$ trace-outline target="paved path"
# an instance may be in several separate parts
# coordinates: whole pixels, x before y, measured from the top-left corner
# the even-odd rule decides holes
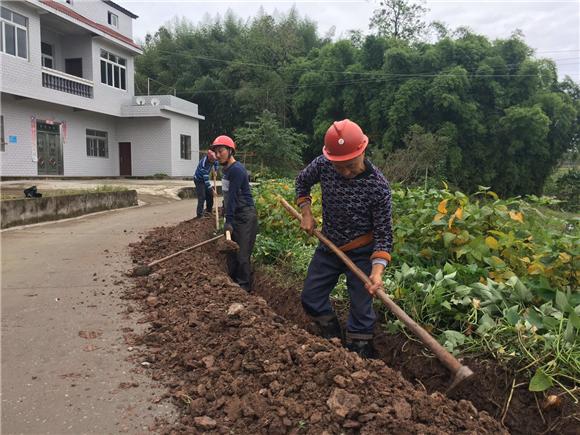
[[[156,404],[151,401],[163,393],[145,374],[133,372],[138,365],[125,360],[131,353],[122,338],[124,328],[138,329],[138,314],[126,314],[124,303],[119,297],[125,277],[119,272],[131,269],[128,253],[128,244],[139,240],[139,235],[156,226],[176,224],[193,216],[194,200],[172,201],[158,199],[156,204],[86,216],[77,219],[3,231],[1,235],[2,248],[1,365],[2,434],[72,434],[145,433],[154,416],[169,416],[174,410],[166,400]],[[139,385],[126,388],[131,382]]]

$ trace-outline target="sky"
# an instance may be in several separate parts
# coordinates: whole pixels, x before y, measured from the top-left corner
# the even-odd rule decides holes
[[[525,1],[521,0],[489,0],[485,1],[447,0],[426,0],[425,5],[429,10],[425,16],[425,22],[442,21],[452,30],[463,25],[491,39],[508,38],[517,28],[523,32],[526,43],[536,51],[536,57],[553,59],[557,63],[559,79],[567,75],[580,83],[580,0]],[[377,0],[298,0],[293,2],[277,1],[195,1],[191,0],[163,1],[120,0],[116,2],[140,17],[134,22],[134,39],[143,41],[147,33],[155,33],[160,26],[176,17],[185,17],[195,24],[202,22],[207,15],[213,17],[219,14],[222,18],[229,9],[242,19],[254,17],[261,5],[267,13],[286,13],[294,4],[300,14],[309,18],[317,23],[320,36],[324,35],[334,26],[335,38],[348,35],[348,30],[358,30],[368,34],[368,24],[373,11],[378,5]]]

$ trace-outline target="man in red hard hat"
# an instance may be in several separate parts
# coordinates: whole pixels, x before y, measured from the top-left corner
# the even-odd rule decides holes
[[[228,267],[230,277],[243,288],[247,291],[251,291],[251,270],[250,259],[257,235],[257,216],[254,201],[251,192],[248,173],[243,165],[235,159],[236,144],[229,136],[221,135],[214,140],[210,148],[216,154],[217,160],[222,167],[222,188],[224,199],[224,207],[225,221],[224,230],[231,232],[233,240],[240,246],[237,253],[228,255]]]
[[[382,275],[391,258],[392,240],[391,207],[391,194],[389,184],[383,175],[365,156],[368,138],[356,123],[347,119],[332,123],[324,138],[323,155],[319,156],[300,172],[296,180],[297,203],[301,207],[302,217],[301,227],[311,234],[316,224],[311,211],[311,187],[320,182],[322,192],[323,234],[347,254],[354,263],[369,276],[372,285],[367,287],[346,267],[342,261],[323,244],[318,245],[309,267],[302,294],[302,304],[306,312],[318,324],[322,337],[329,338],[338,337],[346,340],[346,347],[364,357],[375,357],[375,352],[372,342],[376,316],[372,307],[372,296],[382,285]],[[344,337],[340,323],[329,301],[329,296],[343,272],[346,276],[351,305]]]

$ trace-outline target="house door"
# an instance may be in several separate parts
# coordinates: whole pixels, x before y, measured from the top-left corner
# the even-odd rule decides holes
[[[70,59],[65,59],[65,72],[68,74],[72,75],[83,78],[82,59],[83,58],[68,58]]]
[[[37,153],[38,161],[37,163],[38,175],[63,175],[63,159],[62,146],[60,138],[60,123],[50,124],[40,121],[37,124]]]
[[[120,142],[119,145],[119,151],[120,173],[121,176],[132,176],[131,146],[131,142]]]

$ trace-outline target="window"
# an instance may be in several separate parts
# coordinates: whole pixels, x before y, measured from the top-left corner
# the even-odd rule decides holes
[[[185,135],[180,135],[180,141],[181,159],[190,160],[191,160],[191,136]]]
[[[28,59],[27,23],[27,18],[6,8],[1,7],[0,20],[0,51],[8,54],[26,59]]]
[[[126,59],[125,59],[101,49],[101,57],[100,61],[101,73],[101,82],[109,86],[124,90],[126,90]]]
[[[118,27],[118,16],[115,14],[109,11],[108,14],[108,24],[114,27]]]
[[[4,122],[4,116],[2,115],[0,115],[0,128],[1,132],[0,143],[0,151],[3,152],[5,151],[5,147],[6,143],[5,141]]]
[[[42,66],[49,68],[54,68],[53,63],[54,59],[53,58],[53,46],[47,43],[43,42],[41,42],[42,64]]]
[[[87,129],[86,132],[86,142],[87,156],[92,157],[97,157],[108,158],[108,133],[102,131]]]

